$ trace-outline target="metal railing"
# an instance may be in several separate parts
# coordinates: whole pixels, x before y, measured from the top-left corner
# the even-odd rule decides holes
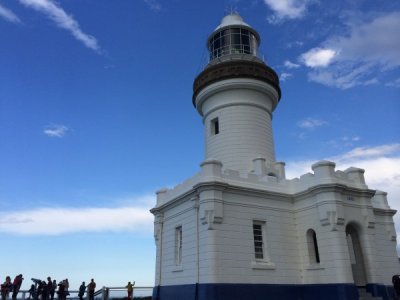
[[[100,289],[94,292],[94,298],[97,300],[126,299],[127,297],[127,287],[106,287],[104,286]],[[152,295],[153,287],[151,286],[133,286],[133,294],[132,298],[139,297],[146,297]],[[79,299],[78,295],[79,291],[77,290],[69,290],[66,299],[69,300],[75,300]],[[20,290],[17,299],[20,300],[27,300],[30,294],[28,290]],[[54,298],[55,300],[59,299],[58,295],[55,292]],[[85,292],[84,299],[88,299],[88,294],[89,293]],[[30,300],[34,300],[36,299],[31,297]],[[40,295],[37,299],[41,299]],[[11,300],[11,294],[9,298]]]

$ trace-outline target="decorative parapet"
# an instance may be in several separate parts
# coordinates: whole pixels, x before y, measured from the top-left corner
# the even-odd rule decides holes
[[[319,179],[330,179],[335,177],[335,168],[336,164],[333,162],[323,160],[316,163],[314,163],[311,167],[314,172],[315,177],[317,177]]]
[[[161,204],[162,202],[163,204],[163,201],[168,191],[168,189],[167,188],[163,188],[161,189],[156,192],[157,198],[157,206]]]
[[[355,184],[363,186],[366,186],[365,180],[364,176],[365,170],[363,169],[352,167],[349,168],[344,171],[344,172],[347,176],[348,179],[353,181]]]
[[[253,171],[249,173],[242,173],[236,170],[224,169],[222,163],[215,159],[210,158],[201,163],[201,172],[197,173],[196,175],[171,189],[162,189],[157,192],[157,204],[156,208],[161,207],[188,196],[191,197],[190,193],[196,193],[194,187],[200,184],[209,182],[210,183],[214,182],[243,188],[283,194],[290,196],[306,192],[318,186],[334,185],[339,186],[353,190],[362,190],[370,192],[364,178],[364,170],[352,167],[345,170],[346,171],[335,170],[335,163],[328,161],[320,161],[312,165],[313,173],[307,173],[300,176],[300,178],[288,179],[285,178],[285,163],[281,162],[268,162],[264,157],[258,157],[253,160]],[[387,204],[386,193],[378,191],[373,199],[372,206],[384,209],[390,209]],[[334,217],[321,216],[321,222],[326,223]],[[341,224],[340,215],[336,221],[336,225]],[[329,221],[329,224],[334,224],[334,222]],[[373,227],[373,222],[368,225]]]
[[[374,197],[372,199],[372,204],[374,208],[389,209],[390,209],[387,199],[387,193],[379,190],[376,190]]]
[[[265,176],[276,177],[278,181],[286,179],[285,176],[285,163],[283,162],[267,162],[265,158],[263,157],[258,157],[254,159],[253,160],[253,169],[252,173],[259,176]]]
[[[208,159],[203,162],[200,165],[202,169],[202,174],[203,178],[205,181],[209,180],[213,180],[216,178],[214,177],[220,178],[222,173],[222,167],[223,163],[218,160],[214,159]]]

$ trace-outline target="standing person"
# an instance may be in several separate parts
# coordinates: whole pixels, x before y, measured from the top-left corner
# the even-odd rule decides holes
[[[52,284],[51,290],[50,294],[51,300],[54,300],[54,295],[57,288],[57,284],[55,279],[54,281],[53,279]]]
[[[16,276],[13,282],[13,290],[12,299],[15,300],[16,300],[18,294],[21,286],[22,284],[23,279],[24,279],[22,274],[20,274]]]
[[[127,289],[128,296],[128,300],[132,300],[133,290],[133,286],[135,285],[135,281],[134,280],[133,284],[129,281],[126,287]]]
[[[69,282],[67,277],[64,281],[65,291],[65,298],[63,299],[67,299],[66,298],[69,294]]]
[[[35,286],[33,283],[28,291],[29,293],[29,295],[28,300],[32,299],[31,298],[31,296],[34,300],[35,296]]]
[[[58,299],[61,300],[65,299],[65,289],[64,282],[62,281],[60,281],[58,285],[58,289],[57,293],[58,295]]]
[[[4,283],[1,286],[1,294],[2,300],[8,300],[9,292],[11,291],[12,287],[11,279],[10,276],[7,276]]]
[[[394,295],[394,299],[396,300],[400,299],[400,275],[395,275],[392,277],[392,281],[395,292]]]
[[[88,288],[89,300],[94,300],[94,294],[96,286],[96,282],[95,284],[94,279],[91,279],[91,281],[88,286]]]
[[[47,276],[46,292],[46,294],[45,299],[48,300],[50,299],[50,296],[53,288],[53,284],[50,275],[48,278]]]
[[[80,300],[83,300],[83,296],[85,292],[86,288],[85,282],[82,282],[81,286],[79,287],[79,291],[78,295]]]
[[[37,290],[36,297],[37,300],[40,299],[42,299],[43,292],[45,283],[44,281],[40,281],[38,284]]]
[[[42,281],[41,298],[41,300],[49,300],[47,299],[48,297],[48,287],[45,281]]]

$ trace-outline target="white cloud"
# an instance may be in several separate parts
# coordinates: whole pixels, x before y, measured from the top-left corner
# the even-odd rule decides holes
[[[364,22],[354,21],[348,24],[348,30],[341,35],[333,36],[326,40],[319,49],[331,49],[335,53],[334,58],[327,59],[327,65],[321,64],[327,68],[312,70],[309,74],[309,80],[317,82],[326,85],[345,89],[360,85],[379,84],[378,76],[396,68],[400,68],[400,41],[397,28],[400,28],[400,11],[377,17],[371,21]],[[318,67],[318,61],[311,64],[308,56],[313,49],[300,56],[305,65],[312,68]]]
[[[284,66],[290,69],[296,69],[300,67],[300,65],[298,64],[293,63],[288,60],[287,59],[284,63]]]
[[[364,80],[363,85],[369,86],[367,85],[374,85],[379,83],[379,80],[376,78],[372,78],[370,79],[365,81]]]
[[[69,130],[68,127],[67,127],[63,125],[48,125],[43,131],[43,133],[50,137],[55,137],[62,138],[67,132]]]
[[[304,44],[304,42],[300,41],[295,41],[293,42],[288,42],[286,46],[286,48],[291,49],[289,48],[298,47],[302,47]]]
[[[342,62],[336,64],[330,68],[325,70],[315,70],[309,73],[308,76],[309,80],[317,82],[325,85],[330,86],[336,87],[342,89],[347,89],[359,85],[366,85],[366,77],[371,74],[371,68],[373,68],[373,64],[362,64],[357,66],[352,62]]]
[[[323,158],[336,163],[336,170],[344,170],[352,166],[365,169],[365,178],[369,188],[382,190],[388,193],[388,201],[391,208],[400,211],[400,186],[400,144],[389,144],[373,147],[359,147],[341,155],[325,158]],[[286,173],[288,178],[292,178],[297,177],[310,171],[311,165],[318,160],[307,160],[305,161],[290,161],[286,162]],[[400,236],[400,212],[394,216],[397,234]],[[400,237],[398,240],[398,247],[400,247]]]
[[[302,128],[309,129],[310,129],[321,126],[328,124],[326,121],[311,118],[307,118],[307,119],[302,120],[297,123],[298,126]]]
[[[30,8],[34,9],[43,13],[49,18],[55,22],[58,27],[65,29],[71,33],[75,38],[81,42],[87,47],[95,51],[100,53],[100,47],[95,37],[85,33],[81,30],[79,24],[72,16],[67,14],[61,7],[51,0],[19,0],[19,2]]]
[[[353,136],[351,137],[345,136],[341,138],[341,140],[347,142],[347,141],[351,141],[355,142],[356,141],[360,141],[361,138],[358,136]]]
[[[391,81],[385,84],[387,86],[391,87],[400,88],[400,78],[398,78],[396,79]]]
[[[150,8],[151,9],[155,11],[160,11],[161,9],[161,5],[158,1],[154,0],[144,0],[144,1]]]
[[[0,232],[4,232],[22,235],[58,235],[81,232],[128,231],[140,232],[152,230],[153,217],[149,210],[151,206],[143,205],[143,203],[148,203],[148,196],[134,200],[142,206],[125,206],[110,208],[47,208],[40,208],[32,210],[9,212],[0,214]],[[151,203],[155,205],[155,198],[153,195]]]
[[[309,52],[304,53],[300,56],[300,60],[308,67],[314,68],[317,67],[327,67],[332,61],[337,54],[335,50],[327,48],[314,48],[307,51]]]
[[[274,15],[268,18],[270,23],[278,23],[285,19],[294,19],[303,17],[306,11],[307,6],[310,1],[306,0],[264,0],[265,4],[272,10],[274,11]]]
[[[17,15],[7,8],[3,6],[0,3],[0,17],[3,18],[8,21],[14,23],[21,23],[21,21]]]
[[[400,153],[400,144],[394,143],[396,144],[390,144],[373,147],[361,147],[355,148],[352,150],[336,158],[337,160],[346,161],[356,159],[366,159],[385,156],[394,154],[395,153]]]
[[[287,80],[288,78],[292,77],[292,74],[290,73],[285,73],[285,72],[280,75],[280,80],[283,81]]]

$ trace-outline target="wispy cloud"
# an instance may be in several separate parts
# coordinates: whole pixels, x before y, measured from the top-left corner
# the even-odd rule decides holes
[[[161,9],[161,5],[158,1],[154,0],[144,0],[144,1],[150,8],[151,9],[155,11],[160,11]]]
[[[6,20],[7,21],[14,23],[22,23],[19,17],[13,12],[9,9],[5,7],[0,4],[0,18],[2,18]]]
[[[322,120],[315,119],[311,118],[306,118],[308,119],[300,120],[301,121],[297,122],[297,126],[298,126],[301,128],[307,129],[311,129],[317,127],[318,127],[329,124],[326,121]]]
[[[384,85],[391,87],[400,88],[400,78],[398,78],[396,79],[388,82]]]
[[[287,73],[285,72],[280,75],[280,79],[281,81],[285,81],[289,78],[293,76],[292,75],[291,73]]]
[[[296,69],[300,67],[300,65],[292,62],[288,60],[287,59],[284,63],[284,66],[289,69]]]
[[[337,170],[344,170],[350,167],[357,167],[365,169],[365,178],[369,188],[382,190],[388,193],[388,200],[391,208],[400,211],[400,186],[400,144],[393,144],[383,145],[372,147],[359,147],[337,156],[322,158],[335,162]],[[294,178],[311,171],[309,167],[319,159],[312,159],[300,161],[286,161],[286,173],[288,178]],[[395,218],[397,235],[400,235],[400,214],[396,214]],[[400,239],[398,239],[398,245],[400,245]]]
[[[306,12],[307,6],[310,2],[309,0],[264,0],[264,3],[275,13],[267,19],[268,21],[273,24],[279,23],[285,19],[295,19],[303,17]]]
[[[44,14],[53,21],[54,21],[57,26],[64,29],[68,31],[79,41],[83,43],[86,47],[91,49],[99,53],[101,52],[101,49],[96,38],[82,31],[79,24],[72,16],[68,14],[55,2],[51,0],[19,0],[19,2],[28,7],[36,10]]]
[[[50,137],[55,137],[60,138],[64,137],[67,132],[70,129],[64,125],[57,125],[53,124],[48,126],[43,130],[43,133]]]
[[[151,206],[142,205],[150,197],[145,196],[143,201],[139,198],[134,200],[140,206],[124,206],[109,208],[91,208],[87,207],[73,208],[41,208],[30,210],[4,213],[0,214],[0,232],[23,235],[59,235],[82,232],[97,232],[112,231],[119,232],[126,231],[143,232],[144,227],[151,231],[152,229],[153,217],[149,210]],[[152,204],[155,204],[155,197],[153,196]]]
[[[337,157],[336,160],[345,161],[357,159],[366,159],[379,157],[383,157],[391,155],[398,153],[400,153],[400,144],[394,143],[396,144],[391,144],[378,146],[374,147],[361,147],[355,148],[352,150],[342,155]]]
[[[322,43],[321,47],[312,49],[301,55],[300,60],[307,66],[313,69],[309,74],[309,80],[317,82],[326,85],[345,89],[360,85],[368,85],[380,83],[376,75],[381,75],[393,69],[400,67],[400,41],[397,28],[400,28],[400,11],[379,16],[372,20],[366,21],[354,20],[347,24],[347,30],[341,35],[332,36]],[[325,53],[321,52],[322,49],[326,50]]]
[[[303,41],[295,41],[293,42],[289,42],[286,44],[286,48],[290,49],[291,48],[297,47],[301,47],[305,44],[304,43]]]

